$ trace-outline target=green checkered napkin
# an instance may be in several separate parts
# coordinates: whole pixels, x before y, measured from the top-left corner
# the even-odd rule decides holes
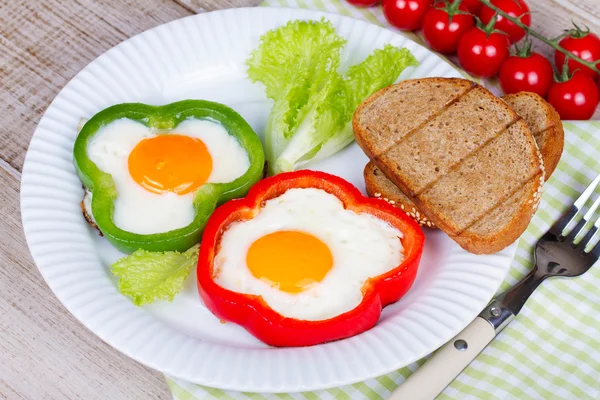
[[[555,279],[544,282],[533,295],[518,316],[441,395],[439,399],[600,399],[600,268],[594,267],[582,277],[570,279]],[[600,121],[591,122],[565,123],[565,149],[557,169],[545,186],[541,204],[529,227],[520,239],[517,253],[507,277],[500,290],[504,291],[523,277],[532,266],[532,250],[536,241],[563,212],[600,170]],[[352,385],[320,391],[288,394],[262,394],[225,391],[206,387],[167,377],[167,381],[176,400],[208,399],[384,399],[417,368],[425,361],[420,361],[389,374]],[[268,0],[261,5],[268,6],[300,7],[339,13],[381,25],[386,25],[380,7],[369,9],[357,9],[340,0]],[[421,40],[414,34],[410,39]]]

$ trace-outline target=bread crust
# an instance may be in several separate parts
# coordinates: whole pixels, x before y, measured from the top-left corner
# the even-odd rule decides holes
[[[509,104],[509,106],[514,107],[514,103],[520,100],[525,100],[532,107],[539,107],[538,112],[542,113],[546,115],[546,128],[538,132],[532,131],[537,144],[542,156],[545,169],[545,180],[548,180],[556,168],[560,160],[564,145],[564,131],[560,116],[553,106],[547,102],[538,94],[530,92],[520,92],[518,93],[505,95],[502,99]]]
[[[391,167],[387,161],[382,160],[380,154],[374,154],[372,143],[369,142],[369,133],[364,130],[359,121],[358,115],[366,109],[371,101],[387,94],[392,89],[386,88],[370,97],[357,110],[353,119],[353,125],[355,136],[359,145],[372,161],[365,168],[365,184],[370,195],[383,197],[404,209],[416,207],[413,217],[423,224],[423,218],[431,224],[435,224],[443,230],[462,247],[471,252],[478,254],[487,254],[497,252],[514,242],[527,227],[539,203],[543,174],[542,157],[528,128],[522,123],[516,129],[522,137],[530,154],[526,155],[535,173],[522,183],[527,188],[520,197],[516,199],[518,208],[493,234],[483,235],[473,232],[468,227],[461,231],[453,221],[441,219],[436,209],[436,205],[423,201],[420,193],[414,194],[407,185],[407,179]],[[490,96],[487,100],[500,109],[507,115],[514,117],[510,125],[521,119],[508,105],[485,89],[479,89],[482,96]],[[399,193],[395,196],[381,186],[376,178],[374,172],[378,168],[404,194],[404,199]],[[456,78],[431,78],[442,84],[450,84],[463,80]],[[490,141],[506,133],[506,126],[497,136],[493,137]],[[417,218],[415,218],[417,211],[422,210]],[[408,204],[407,199],[412,200],[414,204]],[[557,147],[551,143],[553,149]],[[475,88],[480,86],[473,84]],[[399,116],[402,110],[398,110]],[[476,152],[481,150],[477,147]],[[409,216],[412,211],[408,210]],[[482,218],[486,218],[485,213]]]
[[[549,103],[548,105],[552,112],[555,123],[554,127],[550,128],[546,134],[546,142],[542,149],[540,149],[546,170],[546,181],[548,180],[555,170],[561,158],[564,147],[564,128],[558,113]]]

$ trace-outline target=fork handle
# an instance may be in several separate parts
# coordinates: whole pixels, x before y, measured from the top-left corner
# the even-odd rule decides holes
[[[490,342],[496,336],[496,331],[490,322],[480,316],[476,318],[461,332],[437,351],[425,364],[418,369],[390,396],[388,400],[432,400],[444,390],[476,357]]]

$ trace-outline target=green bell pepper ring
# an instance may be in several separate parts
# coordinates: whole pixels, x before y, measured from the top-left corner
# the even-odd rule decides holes
[[[217,206],[231,199],[245,196],[248,190],[263,176],[264,164],[264,154],[261,142],[251,127],[237,112],[222,104],[201,100],[185,100],[161,106],[154,106],[137,103],[118,104],[102,110],[85,123],[74,144],[74,161],[77,172],[85,187],[92,192],[91,209],[96,225],[109,242],[122,252],[131,253],[139,249],[161,252],[166,251],[184,251],[200,241],[201,235],[207,220]],[[187,226],[166,232],[151,234],[138,234],[120,229],[113,221],[114,201],[118,195],[115,183],[111,175],[100,170],[89,158],[87,152],[88,144],[100,129],[110,123],[121,118],[127,118],[141,123],[152,129],[160,131],[171,130],[188,118],[205,119],[218,122],[234,137],[248,154],[250,165],[248,169],[243,175],[228,183],[205,183],[196,190],[193,200],[195,216],[192,222]]]

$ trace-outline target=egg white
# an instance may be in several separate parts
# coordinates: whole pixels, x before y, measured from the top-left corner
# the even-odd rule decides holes
[[[257,216],[250,220],[237,222],[229,226],[222,236],[219,249],[215,259],[215,281],[223,287],[240,293],[261,295],[267,304],[283,316],[303,320],[319,320],[331,318],[355,308],[362,300],[361,288],[368,278],[380,275],[398,266],[404,258],[401,242],[402,233],[387,223],[369,214],[360,214],[344,209],[343,204],[337,197],[319,189],[309,188],[297,188],[288,190],[279,197],[267,201]],[[299,293],[290,293],[279,290],[268,283],[253,276],[246,264],[246,255],[253,242],[266,235],[279,230],[297,230],[314,235],[328,246],[333,256],[333,266],[322,281]]]
[[[159,194],[151,192],[141,186],[131,177],[128,167],[128,157],[138,143],[142,140],[162,134],[180,134],[200,139],[206,146],[213,160],[212,171],[206,183],[222,183],[232,181],[244,174],[250,166],[249,156],[236,139],[220,124],[211,120],[189,118],[182,122],[170,132],[160,132],[152,130],[141,123],[127,118],[123,118],[110,123],[100,129],[88,145],[87,152],[90,159],[101,170],[111,175],[115,183],[118,195],[114,203],[113,220],[116,226],[124,230],[139,234],[162,233],[187,226],[193,221],[195,214],[193,204],[194,192],[181,195],[170,193]],[[91,204],[89,200],[84,202],[87,208]],[[93,215],[89,207],[87,213]]]

